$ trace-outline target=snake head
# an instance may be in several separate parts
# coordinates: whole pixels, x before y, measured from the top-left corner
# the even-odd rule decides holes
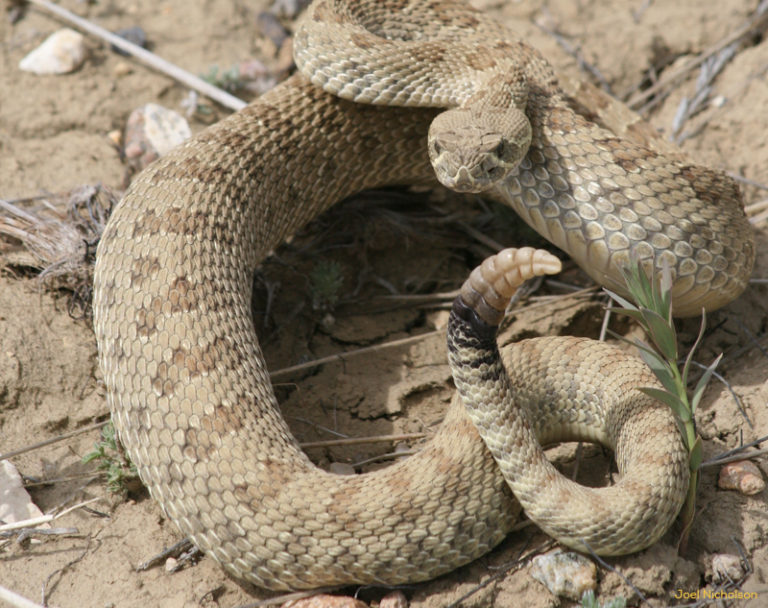
[[[516,109],[492,111],[477,111],[459,108],[445,111],[437,116],[430,126],[428,144],[429,157],[438,179],[445,186],[458,192],[481,192],[489,189],[515,169],[526,154],[531,140],[531,126],[524,113]]]

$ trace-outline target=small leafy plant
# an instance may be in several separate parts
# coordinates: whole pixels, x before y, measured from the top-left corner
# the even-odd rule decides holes
[[[220,69],[218,65],[212,65],[206,74],[202,75],[201,78],[210,84],[227,91],[233,93],[243,88],[243,83],[239,68],[235,65],[226,70]]]
[[[344,277],[342,266],[338,262],[332,261],[321,261],[315,264],[309,276],[312,299],[312,305],[315,310],[325,310],[332,311],[338,302],[341,289],[343,287]]]
[[[109,422],[101,430],[101,440],[94,444],[94,450],[85,455],[82,459],[83,464],[97,460],[97,468],[106,473],[107,490],[112,493],[125,493],[138,487],[138,473],[136,467],[130,460],[118,444],[113,423]]]
[[[681,553],[685,552],[694,515],[699,469],[702,459],[702,441],[695,428],[695,412],[707,385],[721,359],[721,355],[704,371],[689,398],[687,388],[693,356],[703,337],[706,325],[706,315],[703,309],[701,325],[697,339],[686,357],[681,371],[678,365],[678,348],[676,331],[672,321],[671,274],[668,266],[664,266],[659,277],[649,278],[638,260],[624,272],[627,289],[635,304],[617,294],[606,289],[608,295],[622,307],[609,309],[627,315],[636,320],[650,339],[650,344],[638,339],[631,342],[638,348],[640,355],[661,383],[664,389],[652,387],[640,387],[641,391],[668,405],[673,411],[682,436],[689,453],[690,481],[688,492],[682,511],[683,532],[680,540],[679,549]],[[611,332],[613,336],[626,341],[623,337]]]
[[[611,599],[603,603],[599,602],[593,590],[589,590],[584,592],[581,598],[581,604],[582,608],[626,608],[626,602],[625,598],[619,596]]]

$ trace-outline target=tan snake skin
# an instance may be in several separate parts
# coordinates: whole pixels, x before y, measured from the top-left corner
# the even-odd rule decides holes
[[[276,403],[250,315],[251,279],[255,267],[285,238],[339,199],[365,188],[430,181],[435,176],[424,152],[435,109],[373,107],[339,100],[296,75],[243,110],[218,123],[164,157],[137,176],[109,222],[98,248],[94,297],[94,321],[102,369],[115,426],[144,483],[179,529],[235,576],[272,589],[296,589],[348,583],[399,583],[430,579],[478,557],[504,539],[519,511],[496,465],[456,398],[440,430],[419,454],[382,471],[358,476],[335,476],[314,468],[290,433]],[[716,172],[671,161],[601,131],[568,109],[560,97],[544,60],[512,37],[497,46],[524,66],[529,91],[525,111],[533,127],[529,154],[493,195],[509,203],[532,225],[571,254],[599,281],[617,286],[616,264],[627,257],[630,243],[640,253],[657,251],[673,261],[677,312],[694,314],[702,304],[712,309],[738,296],[751,270],[753,246],[734,185]],[[490,22],[476,13],[449,3],[447,14],[477,34]],[[535,392],[543,364],[521,359],[515,364]],[[553,347],[544,355],[560,366],[567,354]],[[540,517],[543,527],[579,533],[571,524],[549,523]],[[626,386],[648,381],[633,375]],[[404,3],[386,2],[394,12]],[[649,530],[645,546],[656,540]]]

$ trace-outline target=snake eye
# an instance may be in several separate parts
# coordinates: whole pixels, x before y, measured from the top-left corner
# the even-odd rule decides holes
[[[435,155],[439,156],[440,155],[442,154],[444,150],[442,145],[437,141],[435,139],[432,144]]]
[[[506,147],[504,142],[503,141],[498,144],[494,150],[494,152],[495,156],[499,158],[503,158],[505,151]]]

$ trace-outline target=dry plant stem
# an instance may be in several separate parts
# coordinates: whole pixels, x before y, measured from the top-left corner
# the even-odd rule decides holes
[[[195,90],[215,101],[225,107],[237,112],[248,104],[244,101],[234,96],[146,50],[141,47],[130,42],[46,0],[27,0],[32,4],[49,12],[90,34],[106,41],[118,48],[128,53],[146,65],[169,76],[183,85]]]
[[[745,206],[745,212],[747,215],[751,215],[763,210],[768,209],[768,198],[767,198]]]
[[[107,420],[99,423],[71,431],[26,447],[11,451],[4,454],[0,454],[0,461],[8,459],[33,450],[52,444],[77,435],[101,428],[108,424],[110,420]]]
[[[71,512],[72,511],[102,499],[97,497],[80,503],[64,510],[57,514],[51,516],[51,514],[12,523],[0,526],[0,532],[19,529],[36,526],[44,523],[48,523],[61,517]]]
[[[8,605],[17,608],[44,608],[41,605],[29,600],[7,588],[0,586],[0,600],[7,602]]]
[[[415,343],[431,337],[441,335],[445,333],[445,329],[441,329],[428,333],[392,341],[381,344],[357,349],[349,352],[332,355],[314,360],[309,362],[283,368],[270,373],[270,377],[273,381],[276,377],[316,367],[316,366],[337,361],[343,361],[352,356],[366,354],[387,348]]]
[[[768,448],[753,450],[749,450],[749,448],[755,447],[762,443],[768,441],[768,434],[751,442],[720,454],[701,464],[701,467],[711,466],[715,466],[739,460],[752,459],[762,455],[768,454]]]
[[[741,454],[737,454],[732,456],[715,459],[702,463],[701,468],[712,466],[719,466],[724,464],[746,460],[753,460],[761,456],[768,455],[768,448],[757,450],[749,450]]]

